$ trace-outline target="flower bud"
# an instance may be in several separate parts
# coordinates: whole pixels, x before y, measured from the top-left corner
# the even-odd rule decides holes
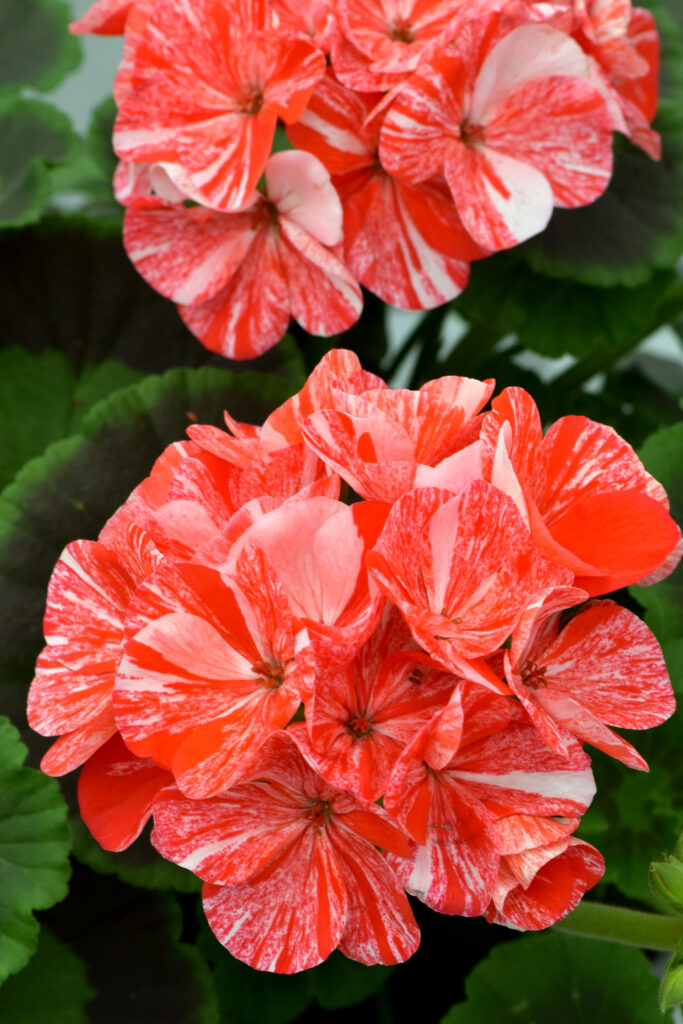
[[[661,1012],[665,1012],[677,1004],[683,1001],[683,952],[679,943],[667,964],[660,987],[659,997]]]
[[[662,899],[678,912],[683,913],[683,863],[675,857],[670,857],[667,862],[655,862],[650,865],[649,872],[649,884],[654,894]]]

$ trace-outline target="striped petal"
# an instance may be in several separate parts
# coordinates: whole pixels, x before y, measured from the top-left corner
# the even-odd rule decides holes
[[[330,829],[330,837],[345,881],[348,902],[345,928],[339,943],[339,949],[344,955],[366,965],[403,963],[418,949],[420,933],[408,901],[401,885],[386,859],[374,847],[345,831]]]
[[[259,24],[263,16],[232,0],[219,5],[207,0],[163,0],[155,8],[136,52],[132,91],[123,101],[115,127],[115,145],[120,156],[130,160],[177,163],[192,176],[194,184],[209,205],[222,209],[236,209],[252,194],[269,156],[277,118],[296,121],[325,68],[324,58],[310,41],[291,35],[282,37]]]
[[[463,225],[478,245],[492,252],[514,246],[543,230],[550,219],[553,208],[553,193],[548,178],[529,161],[517,159],[489,145],[471,146],[453,143],[448,153],[445,168],[445,175]]]
[[[222,887],[206,883],[203,890],[203,906],[209,924],[216,937],[232,955],[258,970],[288,974],[295,973],[321,963],[339,943],[346,923],[348,900],[343,878],[336,856],[329,842],[319,839],[310,828],[295,842],[289,844],[259,873],[240,884]]]
[[[233,359],[252,359],[275,345],[285,333],[289,324],[290,308],[288,287],[283,272],[277,233],[273,230],[261,230],[227,287],[205,302],[178,307],[181,317],[207,348]]]
[[[466,286],[469,276],[468,260],[481,253],[462,227],[462,223],[448,191],[436,182],[412,186],[402,183],[388,175],[365,172],[336,181],[344,208],[344,236],[345,256],[350,268],[363,285],[386,302],[403,309],[429,309],[455,298]]]
[[[505,898],[497,899],[485,915],[490,922],[527,930],[539,930],[551,926],[571,912],[587,890],[593,887],[603,875],[605,866],[603,857],[595,848],[582,841],[571,837],[567,846],[539,868],[534,874],[533,879],[525,885],[517,883],[513,874]],[[534,858],[529,854],[520,854],[520,858],[529,862],[529,868]]]
[[[154,209],[129,208],[126,212],[124,223],[124,246],[129,257],[142,277],[163,296],[182,304],[196,304],[211,298],[224,288],[246,255],[256,236],[250,213],[226,215],[198,206],[187,208],[181,204]]]
[[[605,723],[622,728],[643,729],[654,727],[668,718],[675,710],[675,700],[660,647],[654,635],[640,618],[628,610],[605,600],[593,604],[572,618],[540,659],[536,659],[533,648],[528,657],[544,667],[550,689],[555,693],[570,696]]]
[[[326,337],[346,330],[356,322],[361,314],[363,303],[361,291],[354,277],[342,261],[295,222],[281,216],[279,223],[280,231],[280,256],[284,277],[287,283],[289,308],[294,319],[311,334]]]
[[[92,713],[83,725],[61,736],[50,748],[41,760],[41,770],[50,776],[61,776],[82,766],[116,733],[116,729],[110,695],[99,712]]]
[[[69,31],[74,34],[122,35],[126,25],[126,20],[130,11],[135,5],[135,0],[97,0],[80,18],[72,22],[69,26]]]
[[[161,602],[184,609],[160,615],[129,640],[120,668],[115,701],[118,725],[130,748],[140,756],[149,756],[173,770],[183,791],[194,797],[212,796],[245,771],[269,735],[289,722],[301,699],[297,681],[306,651],[295,638],[291,614],[284,593],[259,550],[247,549],[241,555],[233,578],[224,580],[215,570],[193,565],[180,566],[161,581]],[[173,588],[174,578],[181,582],[178,591]],[[160,600],[150,591],[154,604]]]
[[[396,603],[406,617],[416,639],[442,666],[462,675],[462,660],[488,656],[504,641],[534,593],[569,582],[567,574],[540,559],[512,500],[484,482],[474,481],[458,497],[428,487],[405,495],[395,504],[375,550],[368,557],[368,566],[385,594]]]
[[[590,204],[606,190],[612,171],[612,120],[602,96],[592,85],[580,79],[564,77],[544,77],[520,85],[488,119],[485,130],[486,145],[534,167],[551,183],[554,206],[573,208]]]

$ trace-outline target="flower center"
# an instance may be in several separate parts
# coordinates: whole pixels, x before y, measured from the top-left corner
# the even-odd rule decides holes
[[[279,688],[284,681],[285,667],[280,664],[263,661],[252,665],[251,670],[256,676],[260,677],[259,682],[265,688],[271,690],[275,690]]]
[[[237,111],[247,116],[253,116],[259,113],[263,106],[264,100],[264,96],[261,87],[258,85],[245,84],[240,93],[237,99]]]
[[[373,730],[373,726],[372,722],[367,714],[356,714],[351,717],[346,724],[349,731],[354,738],[359,739],[363,739],[370,735]]]
[[[305,817],[309,820],[314,829],[319,833],[330,818],[332,813],[331,802],[319,799],[312,803],[305,813]]]
[[[249,210],[250,218],[250,230],[257,231],[278,220],[278,213],[274,205],[264,198],[263,198]]]
[[[484,127],[478,124],[474,124],[464,121],[460,126],[460,141],[467,145],[471,145],[478,142],[483,142],[485,138]]]
[[[547,681],[545,677],[546,673],[546,666],[538,667],[532,663],[528,663],[521,672],[522,683],[529,688],[533,690],[547,687]]]
[[[406,18],[396,18],[390,23],[389,30],[389,38],[393,41],[398,41],[410,44],[415,41],[415,37],[412,25]]]

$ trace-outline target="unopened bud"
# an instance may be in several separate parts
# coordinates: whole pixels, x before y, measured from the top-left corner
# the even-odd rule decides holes
[[[670,1009],[677,1004],[683,1001],[683,952],[679,943],[667,965],[661,982],[659,995],[660,1007],[663,1013]]]
[[[683,913],[683,863],[675,857],[670,857],[667,862],[655,862],[649,865],[649,883],[653,893],[664,900],[678,912]]]

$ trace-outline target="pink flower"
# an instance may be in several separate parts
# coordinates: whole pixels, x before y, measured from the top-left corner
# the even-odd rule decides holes
[[[408,183],[418,183],[443,172],[465,228],[482,248],[493,251],[513,246],[544,229],[555,206],[576,207],[588,204],[605,192],[612,170],[612,117],[596,84],[597,76],[579,44],[554,28],[543,24],[519,24],[501,13],[463,23],[448,46],[426,59],[398,91],[381,128],[380,159],[387,170]]]
[[[135,55],[131,93],[124,99],[115,125],[114,146],[123,159],[141,162],[166,162],[187,172],[208,205],[224,210],[237,209],[251,195],[267,163],[278,117],[290,124],[300,116],[316,83],[325,71],[324,57],[313,44],[299,35],[275,31],[269,18],[264,0],[162,0],[155,6]]]
[[[683,546],[680,530],[669,514],[667,496],[661,485],[648,474],[632,448],[612,428],[579,416],[564,416],[551,426],[544,438],[538,410],[531,396],[519,388],[507,388],[493,401],[493,411],[486,416],[482,430],[492,482],[512,496],[545,557],[574,571],[576,585],[594,596],[637,582],[653,582],[671,573],[680,559]]]
[[[467,284],[470,260],[484,254],[465,231],[447,187],[439,180],[410,185],[387,173],[379,162],[380,117],[372,114],[382,96],[375,93],[357,94],[346,88],[329,73],[320,82],[300,120],[288,129],[288,137],[298,147],[312,152],[325,164],[339,193],[344,211],[344,254],[349,267],[361,283],[385,301],[402,308],[415,309],[431,308],[457,296]]]
[[[596,601],[579,611],[560,630],[560,618],[563,610],[580,600],[583,592],[559,590],[551,594],[535,613],[526,614],[513,635],[510,652],[505,654],[506,674],[511,690],[520,700],[546,743],[559,754],[565,755],[567,732],[615,757],[630,767],[647,770],[647,764],[632,746],[611,730],[608,725],[631,729],[651,728],[665,721],[675,711],[675,699],[659,644],[645,623],[631,612],[610,601]]]
[[[125,217],[124,244],[137,269],[153,287],[179,304],[182,317],[206,347],[234,358],[252,358],[274,345],[287,330],[291,314],[310,333],[326,336],[348,328],[359,316],[363,300],[355,279],[331,249],[341,240],[342,213],[339,199],[323,166],[310,154],[287,151],[270,157],[265,174],[268,197],[255,192],[243,209],[230,214],[178,204],[149,209],[129,208]]]
[[[319,964],[337,947],[349,957],[366,964],[403,962],[416,950],[420,935],[404,893],[386,860],[376,847],[407,854],[410,842],[378,807],[358,802],[354,797],[330,786],[308,766],[289,733],[279,733],[268,742],[252,777],[208,801],[187,801],[168,791],[155,805],[155,842],[164,856],[195,871],[206,882],[203,895],[205,913],[214,933],[233,955],[261,970],[291,973]]]

